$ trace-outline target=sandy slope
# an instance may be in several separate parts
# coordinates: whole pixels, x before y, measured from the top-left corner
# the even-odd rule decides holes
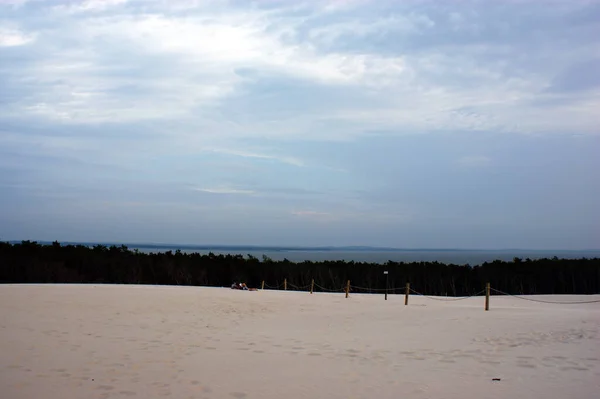
[[[246,292],[212,288],[179,287],[49,285],[0,286],[0,390],[2,399],[127,398],[305,398],[600,398],[600,303],[581,305],[545,305],[512,298],[492,297],[490,312],[483,312],[483,297],[454,302],[442,302],[412,295],[406,308],[402,296],[391,296],[387,303],[382,296],[330,294],[315,294],[271,291]],[[545,300],[583,300],[591,297],[560,297]]]

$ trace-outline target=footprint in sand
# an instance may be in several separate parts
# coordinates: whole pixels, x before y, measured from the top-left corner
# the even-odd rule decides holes
[[[522,362],[518,362],[517,365],[519,367],[533,369],[537,367],[536,365]]]
[[[439,361],[442,363],[456,363],[456,361],[452,359],[450,359],[443,358]],[[483,362],[486,363],[488,362]]]
[[[577,366],[571,366],[569,367],[561,367],[560,370],[563,371],[575,370],[578,371],[589,371],[589,368]]]

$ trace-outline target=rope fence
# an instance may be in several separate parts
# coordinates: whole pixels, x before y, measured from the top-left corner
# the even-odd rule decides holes
[[[305,286],[297,286],[292,284],[288,284],[288,286],[300,291],[305,290],[307,290],[310,286],[310,284]]]
[[[266,289],[265,288],[274,290],[278,290],[282,288],[283,288],[284,284],[282,283],[276,286],[271,286],[263,282],[262,287],[262,289]]]
[[[410,289],[410,293],[411,292],[419,296],[420,296],[433,300],[441,301],[446,302],[458,301],[468,299],[482,294],[485,293],[485,289],[475,294],[467,296],[453,297],[435,297],[426,295],[418,292],[412,289]]]
[[[360,290],[369,292],[383,292],[387,290],[384,288],[370,288],[354,286],[351,285],[351,288],[355,290]],[[387,291],[389,292],[393,292],[400,289],[392,288]]]
[[[596,300],[578,301],[549,301],[526,297],[518,295],[511,294],[492,288],[493,291],[501,295],[514,297],[523,300],[541,303],[552,304],[563,304],[567,305],[572,304],[583,304],[600,303],[600,299]]]
[[[284,282],[275,286],[271,286],[262,281],[261,289],[280,290],[288,290],[288,288],[295,291],[309,291],[311,295],[316,290],[327,293],[345,293],[345,298],[349,297],[350,292],[365,294],[385,294],[386,301],[388,294],[404,293],[405,297],[405,305],[408,305],[410,293],[418,296],[432,300],[444,302],[452,302],[464,300],[485,295],[485,303],[484,310],[489,311],[490,297],[492,292],[501,296],[507,296],[527,301],[549,304],[567,305],[600,303],[600,299],[580,301],[551,301],[507,293],[491,287],[489,282],[484,289],[472,295],[446,297],[426,295],[411,288],[408,282],[405,287],[377,288],[363,287],[351,285],[349,280],[342,287],[335,289],[328,288],[315,283],[314,278],[309,285],[298,286],[290,283],[284,278]]]
[[[328,292],[342,292],[344,291],[344,287],[342,287],[338,289],[329,289],[321,286],[317,284],[315,284],[315,287],[319,288],[321,291]]]

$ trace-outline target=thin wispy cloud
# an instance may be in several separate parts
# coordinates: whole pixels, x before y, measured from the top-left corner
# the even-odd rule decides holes
[[[229,194],[250,195],[255,194],[255,191],[251,190],[239,189],[227,187],[214,187],[210,188],[195,188],[196,192],[197,191],[213,194]]]
[[[325,212],[321,212],[309,210],[301,210],[297,211],[292,211],[291,214],[296,216],[307,217],[317,217],[328,216],[332,214]]]
[[[261,153],[233,149],[219,148],[212,148],[206,151],[209,151],[215,153],[229,155],[246,158],[250,158],[266,160],[271,160],[295,166],[301,167],[305,165],[303,161],[294,157],[291,157],[283,155],[276,155]]]

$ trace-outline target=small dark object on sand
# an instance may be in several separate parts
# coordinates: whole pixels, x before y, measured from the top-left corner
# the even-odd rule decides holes
[[[501,381],[501,379],[499,378],[493,378],[492,381]]]

